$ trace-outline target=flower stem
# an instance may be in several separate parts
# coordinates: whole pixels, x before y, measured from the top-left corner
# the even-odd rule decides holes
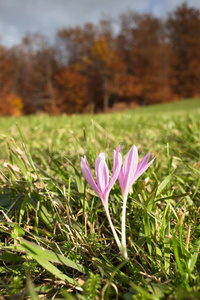
[[[110,214],[108,208],[106,210],[107,217],[111,228],[115,239],[117,244],[119,248],[120,250],[121,248],[121,243],[115,229],[111,219]]]
[[[113,233],[115,239],[121,254],[124,259],[127,260],[127,255],[126,248],[125,250],[121,243],[115,229],[111,219],[110,214],[108,208],[105,208],[108,220]]]
[[[128,194],[124,194],[123,196],[123,200],[122,217],[122,245],[121,245],[123,253],[124,253],[124,257],[126,257],[126,261],[128,257],[126,247],[126,206]]]

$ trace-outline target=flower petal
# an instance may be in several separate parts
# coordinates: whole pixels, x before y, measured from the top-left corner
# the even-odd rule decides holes
[[[138,152],[136,147],[135,145],[132,147],[131,148],[126,156],[123,167],[124,181],[124,186],[128,187],[134,179],[134,176],[137,168],[138,160]]]
[[[95,166],[97,178],[97,183],[98,187],[102,193],[102,194],[104,193],[107,186],[108,186],[109,180],[109,172],[108,167],[105,161],[105,154],[103,153],[101,153],[98,157],[96,161]]]
[[[82,156],[81,161],[81,166],[82,172],[86,180],[90,186],[99,196],[100,197],[102,196],[101,192],[95,182],[92,175],[88,162],[85,156],[84,155],[84,159]]]
[[[154,157],[149,163],[143,166],[143,167],[136,171],[135,178],[136,181],[149,167],[155,159],[157,157]]]
[[[124,177],[122,165],[119,172],[118,178],[122,192],[123,195],[125,187],[124,184],[125,186]]]
[[[96,159],[95,164],[95,171],[97,176],[98,168],[99,168],[99,164],[101,161],[102,160],[106,161],[105,160],[105,153],[103,152],[99,154]]]
[[[118,177],[119,173],[121,169],[122,159],[121,153],[118,151],[121,150],[117,148],[116,152],[115,150],[114,152],[114,156],[113,173],[111,179],[106,189],[106,193],[109,193],[111,189]]]
[[[149,159],[150,153],[148,153],[142,160],[139,164],[137,168],[137,172],[138,172],[145,166]]]

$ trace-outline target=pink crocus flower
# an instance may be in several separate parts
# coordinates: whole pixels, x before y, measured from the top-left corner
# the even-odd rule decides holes
[[[90,186],[96,193],[101,199],[106,210],[108,206],[108,198],[110,191],[118,177],[121,168],[122,160],[122,155],[121,157],[119,146],[115,152],[114,150],[114,154],[113,173],[111,178],[109,182],[109,170],[107,165],[105,161],[105,154],[104,152],[98,155],[98,156],[95,163],[95,170],[97,181],[97,185],[96,182],[95,182],[90,169],[86,156],[82,157],[81,160],[81,166],[82,172],[86,180],[89,184]]]
[[[154,158],[148,163],[147,163],[149,159],[150,154],[148,153],[142,160],[138,166],[138,152],[136,146],[132,146],[125,158],[123,166],[120,171],[118,178],[120,185],[123,197],[127,197],[128,194],[133,184],[148,168],[151,165],[155,158]]]
[[[155,157],[148,163],[147,163],[149,159],[150,154],[148,153],[142,160],[138,166],[138,152],[136,146],[134,146],[136,145],[132,146],[125,158],[123,166],[120,171],[119,174],[118,178],[120,185],[122,193],[123,199],[122,221],[122,250],[125,254],[125,256],[127,256],[126,249],[126,238],[125,227],[126,209],[126,205],[128,194],[133,184],[148,168],[152,163],[154,161]]]
[[[120,153],[120,148],[118,147],[114,152],[113,173],[110,180],[109,179],[109,170],[107,165],[105,161],[105,153],[103,153],[99,154],[96,160],[95,165],[95,171],[97,180],[97,184],[95,181],[93,177],[87,160],[85,156],[81,158],[81,166],[82,172],[86,180],[89,184],[90,186],[96,193],[100,198],[101,199],[103,204],[112,230],[116,241],[120,251],[121,251],[121,244],[119,239],[112,222],[108,208],[108,199],[110,191],[118,177],[121,167],[122,161],[122,157]]]

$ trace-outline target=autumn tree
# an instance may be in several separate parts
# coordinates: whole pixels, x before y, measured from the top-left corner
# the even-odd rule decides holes
[[[73,28],[71,27],[64,29],[59,30],[57,34],[57,39],[56,43],[58,46],[60,50],[60,61],[65,65],[72,65],[76,64],[80,65],[82,63],[81,67],[83,68],[84,65],[89,53],[90,53],[91,47],[95,39],[96,34],[97,30],[96,26],[90,23],[86,23],[83,27],[78,26]]]
[[[59,54],[59,63],[61,70],[60,70],[62,74],[68,74],[66,70],[69,70],[69,66],[73,72],[73,79],[82,78],[81,81],[87,82],[87,88],[84,82],[85,92],[87,89],[87,95],[85,105],[91,105],[96,98],[93,93],[97,91],[94,87],[96,80],[96,75],[93,71],[91,67],[91,63],[89,59],[91,51],[91,48],[95,39],[97,29],[95,25],[87,23],[82,27],[78,26],[73,28],[69,28],[63,29],[58,31],[57,36],[56,43],[58,50]],[[69,76],[65,76],[65,81],[67,77],[70,81],[69,86],[72,82],[72,77],[70,80]],[[73,86],[77,86],[77,82],[75,82]],[[60,73],[57,77],[57,79],[60,78]],[[73,107],[76,107],[76,103],[74,103]],[[63,73],[63,68],[65,71]],[[75,102],[75,96],[74,99]]]
[[[121,17],[121,30],[118,38],[121,43],[120,47],[124,53],[124,58],[127,64],[128,69],[128,73],[133,75],[138,80],[140,88],[140,94],[138,94],[138,100],[140,104],[151,103],[163,101],[167,101],[171,97],[168,67],[168,57],[170,49],[167,43],[164,25],[161,20],[149,14],[138,14],[130,12]]]
[[[55,53],[54,48],[50,46],[45,36],[38,34],[27,34],[23,39],[22,43],[12,49],[11,48],[12,54],[16,58],[18,63],[15,71],[16,75],[16,83],[15,83],[17,92],[24,101],[24,109],[26,113],[34,113],[41,110],[46,110],[49,112],[53,112],[55,109],[55,99],[53,83],[53,77],[56,70]]]
[[[61,49],[65,48],[67,53],[63,52],[62,59],[65,65],[73,66],[81,75],[87,77],[88,93],[87,98],[90,104],[94,102],[96,109],[107,109],[109,106],[110,97],[114,94],[119,94],[118,87],[119,76],[122,72],[123,61],[121,60],[116,48],[116,43],[112,28],[112,20],[105,19],[100,21],[98,26],[87,24],[82,27],[64,29],[58,32],[58,42],[60,39],[61,45]]]
[[[104,110],[108,109],[110,105],[114,102],[120,101],[120,98],[131,94],[133,90],[132,86],[135,86],[135,82],[133,76],[127,74],[126,66],[124,62],[123,57],[120,52],[118,48],[116,37],[114,33],[113,28],[112,20],[105,18],[99,22],[99,29],[95,39],[91,48],[91,51],[88,60],[93,71],[99,79],[98,86],[100,89],[100,94],[103,99],[99,103],[96,102],[97,106]],[[134,85],[130,86],[130,81]]]
[[[22,114],[23,106],[22,99],[18,96],[15,94],[14,85],[14,77],[16,61],[10,54],[9,50],[2,46],[0,46],[0,115],[18,115]]]
[[[57,91],[56,95],[57,101],[57,112],[59,113],[63,113],[63,112],[68,114],[77,113],[83,113],[88,103],[88,99],[87,98],[88,92],[87,77],[82,74],[72,66],[67,66],[69,67],[64,67],[57,75],[55,79],[56,81]]]
[[[176,95],[182,98],[186,97],[199,96],[200,94],[200,59],[200,10],[190,7],[185,3],[180,6],[176,8],[173,12],[169,14],[167,22],[167,26],[168,32],[169,42],[172,49],[171,64],[173,72],[172,71],[172,76],[174,80],[173,88]]]
[[[101,79],[103,95],[103,109],[106,110],[109,106],[109,99],[111,92],[111,86],[114,74],[114,70],[116,65],[118,61],[118,58],[114,50],[109,46],[108,42],[105,37],[106,36],[102,36],[98,38],[100,39],[95,40],[91,51],[91,62],[97,73],[98,71]]]

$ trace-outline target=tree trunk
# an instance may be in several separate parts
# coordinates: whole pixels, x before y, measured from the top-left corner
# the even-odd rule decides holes
[[[106,110],[109,106],[109,97],[108,84],[108,80],[105,76],[104,78],[103,89],[104,96],[103,94],[103,110],[106,111]]]

